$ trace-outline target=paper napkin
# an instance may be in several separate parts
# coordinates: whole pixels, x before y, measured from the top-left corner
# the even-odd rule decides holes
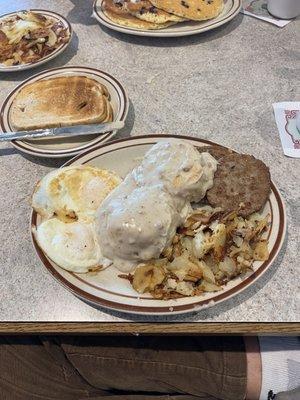
[[[267,0],[243,0],[243,7],[241,11],[243,14],[248,15],[273,24],[279,27],[283,27],[287,25],[288,23],[292,21],[293,20],[284,20],[278,19],[269,14],[268,10],[267,9]]]
[[[298,113],[300,113],[300,102],[282,102],[273,104],[274,113],[277,125],[279,132],[284,154],[290,157],[300,158],[300,131],[296,124],[296,118]]]

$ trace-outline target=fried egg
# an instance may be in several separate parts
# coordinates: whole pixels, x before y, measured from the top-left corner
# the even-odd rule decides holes
[[[80,222],[65,223],[57,218],[51,218],[41,223],[37,228],[35,232],[35,237],[39,245],[51,260],[64,269],[70,271],[78,273],[85,273],[100,266],[106,261],[102,259],[100,248],[97,241],[93,224],[88,224]]]
[[[62,221],[67,222],[73,222],[79,220],[87,222],[92,222],[96,211],[102,202],[113,189],[120,184],[121,178],[114,173],[109,171],[88,166],[69,166],[53,171],[48,174],[36,185],[32,198],[32,206],[37,213],[44,219],[48,219],[55,216]]]

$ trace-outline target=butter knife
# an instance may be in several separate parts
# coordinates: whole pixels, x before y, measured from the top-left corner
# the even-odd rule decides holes
[[[24,131],[10,132],[0,133],[0,142],[7,141],[24,139],[41,138],[63,137],[67,137],[80,136],[92,134],[102,134],[116,130],[120,129],[125,126],[123,121],[117,121],[113,122],[101,124],[79,125],[73,126],[59,127],[53,128],[41,129],[29,131]]]

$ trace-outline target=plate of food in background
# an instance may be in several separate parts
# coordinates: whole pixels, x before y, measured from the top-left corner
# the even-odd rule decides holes
[[[63,17],[57,13],[45,10],[31,9],[33,10],[19,11],[7,14],[0,17],[0,72],[14,72],[31,68],[36,67],[47,62],[62,53],[67,47],[71,41],[72,35],[72,28],[69,22]]]
[[[241,0],[188,0],[184,1],[176,0],[122,0],[118,1],[112,0],[95,0],[93,14],[100,24],[117,31],[130,34],[142,36],[161,37],[175,37],[192,35],[211,30],[220,26],[228,22],[238,14],[242,5]]]
[[[0,125],[3,132],[26,131],[56,127],[92,124],[97,124],[114,121],[125,121],[128,112],[129,102],[125,89],[119,81],[108,73],[93,68],[72,66],[48,70],[35,75],[19,85],[11,92],[3,103],[0,112]],[[41,157],[71,157],[100,143],[106,142],[118,132],[114,131],[103,135],[91,135],[72,137],[17,140],[11,141],[12,145],[22,152]]]
[[[31,235],[36,252],[46,268],[65,288],[90,304],[124,312],[146,315],[162,315],[192,312],[215,305],[240,293],[254,283],[271,265],[280,251],[285,237],[286,223],[285,207],[279,191],[271,179],[269,169],[263,162],[250,155],[242,154],[208,141],[184,136],[166,135],[151,135],[114,141],[85,152],[66,163],[62,168],[52,171],[38,182],[33,190],[32,203]]]

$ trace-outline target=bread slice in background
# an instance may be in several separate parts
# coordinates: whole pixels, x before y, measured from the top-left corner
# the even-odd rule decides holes
[[[67,76],[42,80],[29,84],[22,88],[15,98],[12,105],[10,113],[10,122],[14,130],[31,130],[62,126],[78,125],[98,123],[105,121],[113,121],[112,109],[109,100],[109,94],[106,87],[95,80],[82,76]]]

